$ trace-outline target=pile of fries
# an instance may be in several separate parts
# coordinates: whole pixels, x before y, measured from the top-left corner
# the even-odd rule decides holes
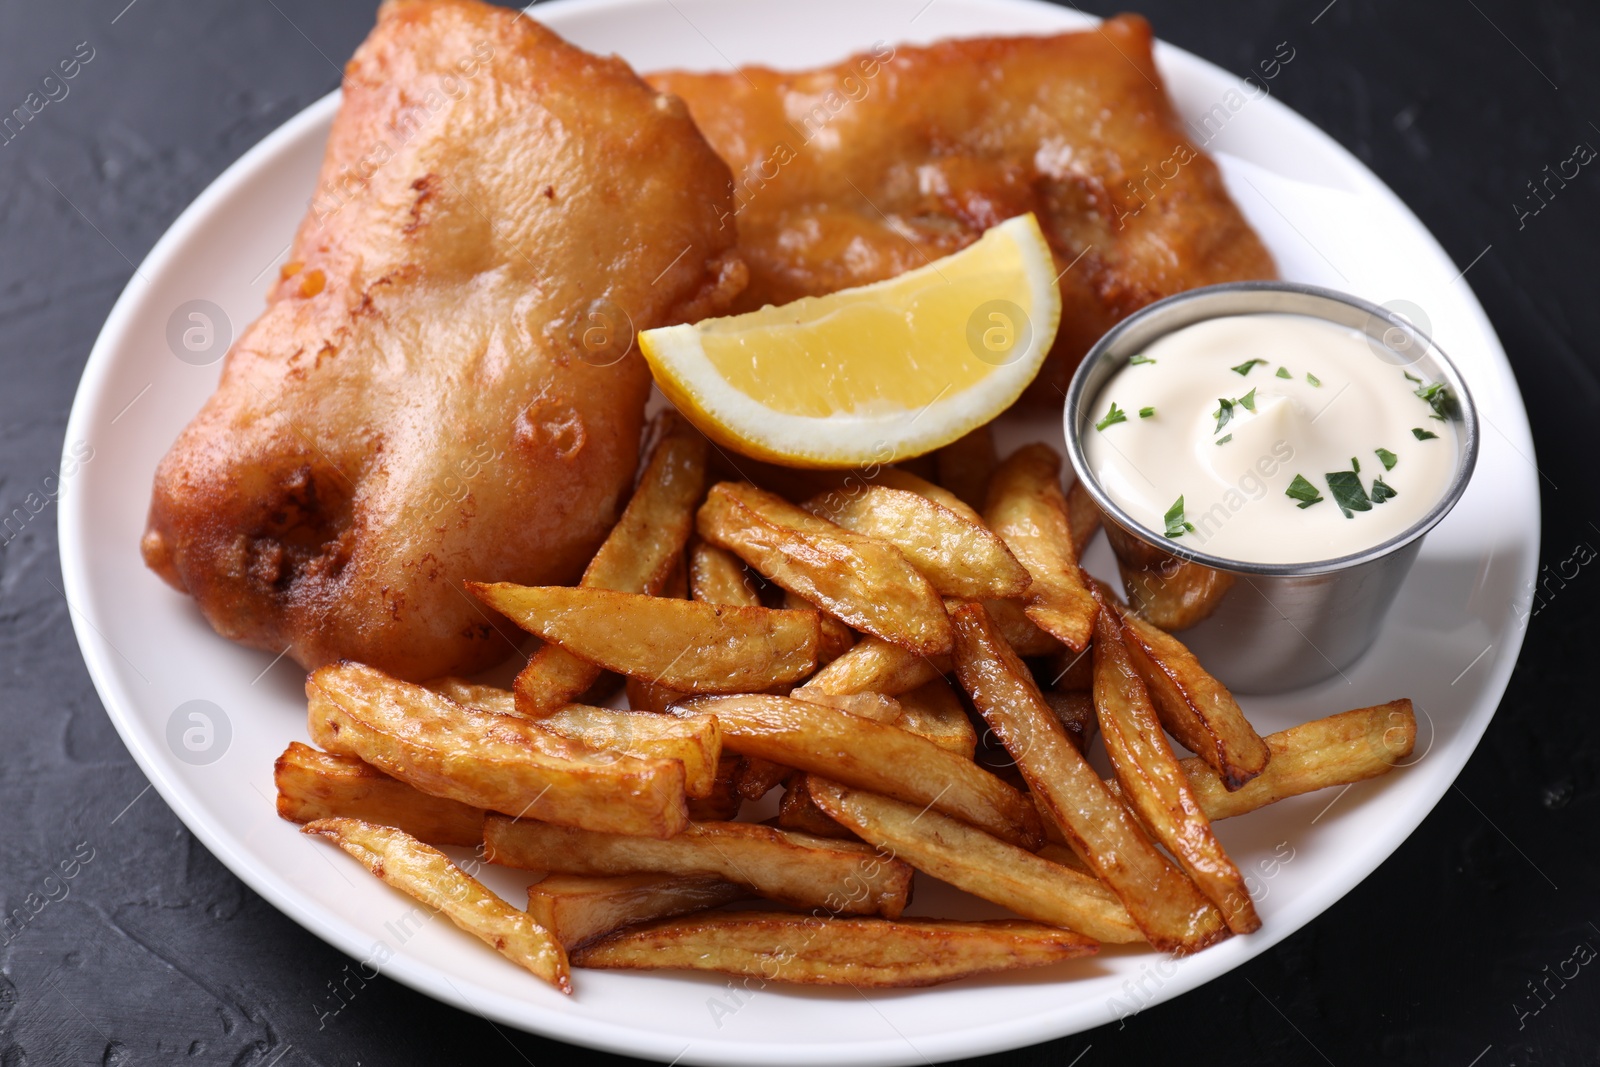
[[[294,742],[276,763],[279,814],[335,842],[386,882],[431,906],[565,993],[570,967],[708,970],[769,981],[878,987],[930,985],[980,973],[1041,966],[1132,941],[1182,955],[1260,926],[1245,880],[1210,825],[1294,795],[1382,775],[1411,752],[1416,727],[1409,700],[1352,710],[1262,738],[1183,644],[1078,568],[1078,558],[1100,521],[1084,493],[1062,491],[1059,457],[1045,445],[1027,445],[999,463],[986,429],[948,447],[921,470],[942,485],[901,467],[842,473],[792,471],[746,461],[714,485],[704,438],[668,413],[626,511],[576,587],[471,586],[472,593],[543,641],[509,691],[451,678],[416,685],[351,662],[320,668],[307,678],[311,747]],[[917,870],[1012,911],[1017,919],[985,922],[903,918]],[[475,847],[484,861],[535,874],[525,912],[497,898],[436,847]],[[737,821],[743,806],[782,786],[775,818]],[[1115,774],[1103,780],[1084,755],[1098,733]],[[595,706],[624,684],[632,711]],[[1144,582],[1141,603],[1160,602],[1160,585]],[[1168,734],[1196,755],[1180,759]]]

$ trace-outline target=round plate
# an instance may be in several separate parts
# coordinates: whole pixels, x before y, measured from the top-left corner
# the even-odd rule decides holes
[[[468,936],[431,918],[323,843],[306,838],[274,815],[272,762],[288,742],[307,736],[300,671],[288,660],[238,647],[213,634],[194,607],[142,566],[138,550],[154,465],[215,386],[220,366],[169,340],[189,328],[216,355],[255,315],[309,197],[338,96],[322,99],[246,154],[188,208],[150,254],[112,311],[86,367],[67,431],[60,522],[61,568],[79,642],[98,691],[129,749],[169,805],[232,871],[305,928],[407,985],[494,1020],[582,1044],[681,1063],[900,1064],[969,1056],[1054,1038],[1108,1022],[1195,987],[1247,960],[1311,920],[1380,864],[1432,809],[1472,752],[1504,690],[1522,640],[1539,539],[1539,501],[1528,422],[1503,350],[1458,270],[1408,209],[1351,155],[1263,91],[1179,50],[1162,46],[1157,59],[1193,137],[1219,158],[1235,197],[1276,256],[1284,275],[1397,305],[1435,337],[1469,382],[1485,424],[1481,462],[1465,498],[1428,540],[1372,653],[1343,678],[1287,696],[1244,701],[1261,732],[1404,695],[1416,700],[1421,736],[1409,766],[1376,781],[1298,798],[1220,825],[1217,833],[1248,874],[1265,927],[1182,961],[1125,949],[1039,971],[905,992],[812,991],[690,975],[579,971],[574,996],[564,998]],[[878,41],[918,43],[948,36],[1061,31],[1089,21],[1057,8],[1012,0],[825,0],[800,6],[725,0],[572,0],[538,7],[537,17],[587,49],[619,53],[641,70],[762,62],[782,66],[832,62]],[[996,910],[923,880],[913,913],[983,916]],[[1033,436],[1060,445],[1058,417],[1005,424],[1003,445]],[[527,879],[491,870],[488,881],[515,902]],[[1090,552],[1089,567],[1111,574],[1104,544]],[[1277,76],[1294,77],[1292,57]]]

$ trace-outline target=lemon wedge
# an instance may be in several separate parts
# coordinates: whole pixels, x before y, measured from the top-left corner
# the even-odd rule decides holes
[[[947,444],[993,418],[1016,400],[1038,372],[1056,334],[1061,308],[1053,258],[1035,217],[1027,213],[993,227],[971,246],[891,279],[742,314],[641,332],[639,343],[659,387],[686,417],[716,442],[749,456],[792,466],[834,468],[898,462]]]

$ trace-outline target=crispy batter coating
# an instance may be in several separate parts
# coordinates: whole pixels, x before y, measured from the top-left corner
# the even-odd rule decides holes
[[[1152,301],[1185,289],[1231,280],[1275,277],[1270,256],[1228,196],[1215,165],[1193,145],[1167,96],[1152,58],[1151,27],[1138,16],[1119,16],[1090,31],[1051,36],[952,40],[926,47],[882,46],[829,68],[791,74],[753,66],[733,73],[655,73],[649,81],[684,98],[701,129],[735,172],[733,217],[752,280],[735,307],[746,310],[888,278],[963,248],[998,221],[1035,211],[1057,259],[1063,303],[1060,332],[1035,394],[1054,399],[1089,346],[1121,318]]]
[[[652,91],[619,60],[580,52],[526,16],[471,0],[388,0],[371,35],[350,61],[317,192],[264,314],[240,336],[227,358],[219,387],[158,467],[143,552],[148,566],[192,596],[219,633],[248,645],[288,653],[307,668],[349,657],[410,679],[482,669],[510,653],[515,630],[463,592],[464,578],[537,585],[573,581],[610,527],[633,476],[650,376],[628,332],[718,313],[743,283],[744,270],[719,219],[731,207],[728,170],[698,134],[679,100]]]

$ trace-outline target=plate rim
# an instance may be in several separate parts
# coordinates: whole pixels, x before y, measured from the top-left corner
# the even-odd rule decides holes
[[[538,1019],[528,1018],[526,998],[510,1001],[524,1012],[502,1009],[496,997],[483,1004],[469,999],[433,965],[415,956],[398,954],[378,967],[388,977],[454,1007],[554,1039],[627,1055],[678,1057],[685,1063],[742,1064],[754,1061],[802,1064],[824,1055],[841,1065],[918,1063],[926,1052],[940,1060],[996,1052],[1064,1037],[1103,1025],[1103,1021],[1058,1025],[1067,1008],[936,1035],[910,1048],[902,1038],[781,1046],[747,1040],[724,1040],[679,1051],[676,1036],[537,1009]],[[175,814],[220,862],[280,912],[343,953],[361,960],[369,945],[358,928],[298,897],[305,895],[276,872],[249,858],[199,808],[194,786],[174,776],[168,763],[142,743],[128,711],[133,703],[112,674],[109,654],[92,620],[77,607],[89,587],[83,520],[89,508],[74,484],[67,483],[58,499],[57,541],[64,591],[77,643],[104,709],[138,766]],[[113,306],[93,346],[74,395],[62,449],[85,437],[86,426],[145,285],[144,276],[164,270],[213,209],[310,129],[331,122],[342,95],[336,88],[285,121],[231,163],[181,212],[144,257]],[[1371,865],[1317,905],[1301,897],[1271,928],[1185,960],[1183,974],[1165,984],[1139,1011],[1193,990],[1247,962],[1316,919],[1379,868],[1433,811],[1450,787],[1447,783],[1426,807],[1385,823],[1363,856]],[[1397,194],[1341,143],[1274,96],[1265,101],[1284,120],[1330,149],[1365,192],[1386,200],[1445,263],[1452,261],[1437,239]],[[1448,772],[1452,783],[1476,750],[1506,691],[1526,634],[1526,627],[1509,628],[1506,654],[1495,661],[1486,692],[1498,692],[1493,708],[1462,720],[1459,762]],[[1505,349],[1470,284],[1463,278],[1466,305],[1497,369],[1505,375],[1522,445],[1531,460],[1534,447],[1525,405]],[[556,0],[538,5],[540,18],[561,33],[560,14],[569,11],[623,10],[661,0]],[[1103,20],[1036,0],[970,0],[988,6],[1047,10],[1062,20],[1062,30],[1091,27]],[[1237,80],[1225,67],[1158,39],[1155,50],[1159,66],[1192,64]],[[1539,544],[1542,516],[1536,510],[1531,528],[1532,543]],[[1536,500],[1541,496],[1537,477],[1531,479]]]

